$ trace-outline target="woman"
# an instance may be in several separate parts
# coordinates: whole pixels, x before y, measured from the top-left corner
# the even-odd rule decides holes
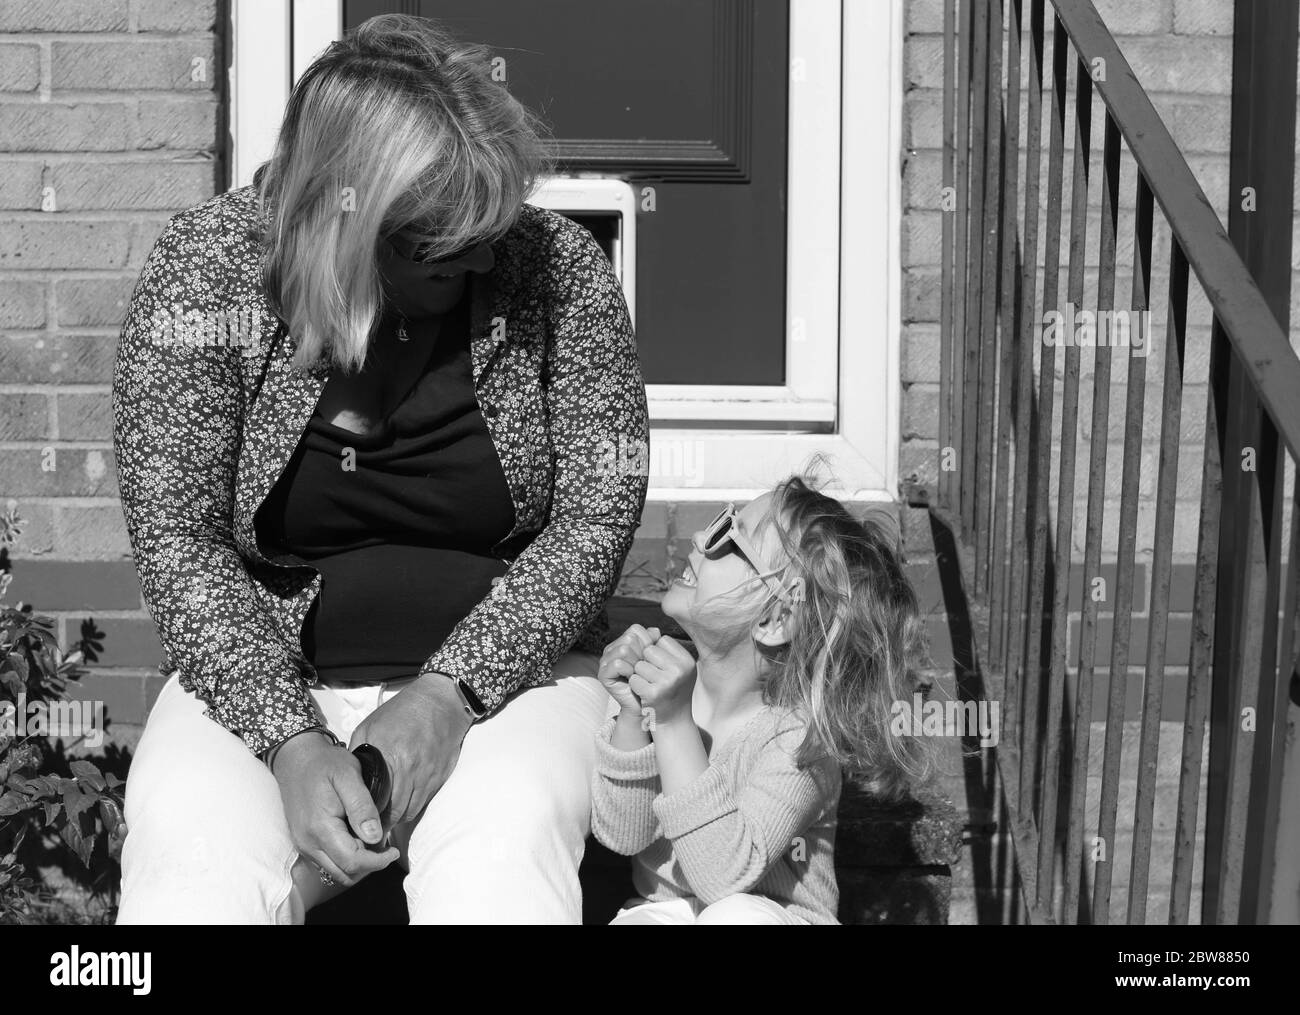
[[[523,203],[547,164],[534,119],[491,77],[486,50],[454,41],[429,21],[390,15],[368,21],[316,61],[295,87],[273,157],[248,186],[173,217],[144,266],[123,331],[114,377],[115,446],[127,526],[146,601],[159,630],[171,675],[149,717],[128,780],[120,922],[300,922],[310,904],[401,858],[411,922],[579,922],[577,868],[588,828],[595,731],[608,707],[595,670],[607,627],[603,615],[644,506],[645,476],[600,467],[602,447],[648,439],[645,394],[626,306],[609,263],[589,233],[561,216]],[[364,742],[380,748],[392,772],[392,806],[380,816],[348,749]]]

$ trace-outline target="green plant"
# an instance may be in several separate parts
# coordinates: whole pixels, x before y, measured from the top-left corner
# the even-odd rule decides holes
[[[103,635],[89,618],[81,624],[81,637],[66,655],[59,647],[52,618],[34,613],[30,604],[8,605],[4,599],[13,578],[8,549],[18,541],[24,522],[18,515],[16,502],[10,501],[0,518],[0,924],[36,922],[34,913],[42,901],[40,886],[21,859],[23,843],[31,835],[56,834],[88,869],[97,846],[102,842],[108,856],[117,861],[126,829],[122,817],[124,783],[112,773],[105,774],[87,759],[70,760],[66,775],[54,773],[63,756],[42,733],[25,734],[25,710],[65,699],[69,683],[78,681],[87,673],[81,662],[96,660]]]

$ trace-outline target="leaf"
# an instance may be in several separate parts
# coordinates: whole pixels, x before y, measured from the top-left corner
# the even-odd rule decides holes
[[[29,672],[28,664],[25,657],[20,653],[15,653],[9,657],[8,661],[12,666],[12,671],[4,674],[3,678],[5,686],[16,696],[25,691]]]
[[[43,775],[24,780],[23,791],[34,800],[53,796],[62,792],[62,783],[66,781],[71,784],[71,780],[64,780],[53,776]]]
[[[33,768],[41,762],[41,751],[34,743],[26,742],[14,748],[12,752],[10,770],[15,773],[28,768]]]
[[[23,770],[33,765],[39,758],[38,752],[30,745],[11,746],[8,751],[0,750],[0,785],[8,785],[11,779],[24,779]],[[10,788],[19,788],[15,786]]]
[[[111,855],[115,842],[119,844],[125,839],[126,828],[121,808],[116,801],[109,798],[104,798],[99,801],[99,813],[108,837],[108,844]]]
[[[87,831],[79,817],[77,820],[69,820],[61,830],[61,836],[67,844],[81,860],[84,866],[89,867],[94,844],[93,829]]]
[[[123,823],[108,836],[107,847],[109,856],[120,863],[122,858],[122,853],[127,831],[127,826]]]
[[[21,795],[11,791],[0,795],[0,817],[8,817],[24,812],[29,806],[29,801]]]
[[[61,802],[57,801],[45,801],[43,805],[45,814],[45,824],[53,828],[63,806]]]
[[[78,789],[71,790],[65,789],[63,793],[63,801],[69,824],[75,824],[83,813],[95,804],[95,797]]]
[[[33,626],[28,633],[40,642],[40,650],[58,651],[57,640],[52,631],[45,627],[43,622],[47,622],[50,618],[38,617],[34,619],[39,626]]]
[[[70,769],[75,777],[98,791],[106,789],[106,783],[101,771],[93,764],[81,758],[70,763]]]

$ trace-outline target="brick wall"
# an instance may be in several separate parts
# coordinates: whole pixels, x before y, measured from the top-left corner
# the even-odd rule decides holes
[[[221,64],[215,0],[3,0],[0,4],[0,501],[15,498],[28,525],[16,550],[11,596],[58,618],[62,638],[76,637],[82,618],[92,615],[105,636],[101,667],[82,693],[105,700],[110,717],[118,724],[138,724],[157,690],[160,647],[142,603],[119,506],[111,442],[110,381],[117,336],[136,275],[168,216],[213,195],[218,172]]]

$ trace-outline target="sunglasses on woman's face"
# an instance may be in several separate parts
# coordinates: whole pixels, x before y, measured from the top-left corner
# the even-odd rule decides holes
[[[736,552],[759,576],[778,599],[791,606],[800,600],[802,581],[797,577],[791,584],[794,589],[794,595],[775,579],[775,572],[764,572],[760,565],[762,558],[755,545],[738,527],[738,516],[734,504],[728,504],[705,529],[697,546],[707,559],[716,559],[730,552]]]
[[[398,255],[413,262],[428,266],[453,263],[471,254],[482,244],[483,240],[475,240],[463,246],[450,254],[435,259],[431,257],[433,246],[430,242],[417,240],[405,234],[400,232],[389,235],[388,241]]]

